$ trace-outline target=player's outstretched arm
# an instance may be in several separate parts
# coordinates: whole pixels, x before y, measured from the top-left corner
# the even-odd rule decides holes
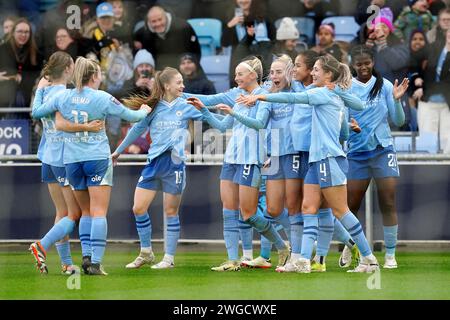
[[[74,123],[66,119],[57,111],[55,114],[55,125],[56,129],[60,131],[71,132],[82,132],[86,131],[91,132],[97,132],[101,131],[104,127],[104,121],[98,120],[94,120],[90,122],[86,123]]]

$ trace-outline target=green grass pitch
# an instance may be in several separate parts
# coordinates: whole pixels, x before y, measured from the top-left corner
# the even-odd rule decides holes
[[[109,275],[105,277],[92,277],[81,275],[79,290],[68,290],[67,285],[67,276],[61,275],[57,255],[54,249],[50,251],[48,259],[49,275],[40,275],[35,268],[32,256],[26,250],[0,250],[0,299],[176,299],[190,300],[243,299],[303,300],[308,299],[450,299],[450,253],[398,253],[397,257],[400,267],[396,270],[380,270],[380,289],[368,290],[367,281],[371,274],[349,274],[337,266],[338,252],[332,252],[327,261],[327,272],[319,274],[278,274],[274,270],[244,269],[239,272],[216,273],[209,270],[210,266],[220,263],[225,257],[224,251],[210,252],[190,252],[183,249],[176,257],[176,268],[168,270],[153,270],[146,266],[138,270],[126,270],[123,266],[135,258],[136,249],[115,249],[108,246],[104,261],[104,266]],[[80,252],[74,249],[72,253],[76,261],[80,261]],[[379,260],[383,263],[383,253],[376,253]],[[161,254],[157,254],[157,258],[161,260]]]

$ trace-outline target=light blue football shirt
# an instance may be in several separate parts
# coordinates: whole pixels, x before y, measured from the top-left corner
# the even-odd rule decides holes
[[[370,151],[375,150],[378,145],[385,147],[393,145],[393,140],[388,120],[388,115],[396,126],[402,126],[405,120],[405,115],[402,107],[400,103],[394,101],[393,94],[393,85],[388,79],[383,79],[383,86],[377,97],[369,102],[369,95],[377,79],[373,77],[366,83],[362,83],[353,77],[352,83],[351,92],[362,100],[366,108],[361,112],[356,112],[350,109],[349,116],[355,119],[358,123],[362,130],[359,134],[350,131],[348,143],[348,153]]]
[[[295,103],[297,108],[312,108],[311,129],[311,143],[309,151],[309,163],[316,162],[331,157],[345,156],[339,141],[339,138],[344,117],[344,102],[335,92],[323,87],[319,88],[313,88],[301,93],[284,93],[270,94],[266,95],[267,102],[274,102]]]
[[[265,138],[266,132],[263,130],[258,130],[247,126],[232,115],[227,115],[222,121],[215,118],[205,107],[202,112],[209,124],[214,127],[219,129],[223,132],[228,129],[232,129],[231,136],[227,145],[224,161],[233,164],[263,164],[265,156]],[[235,101],[240,94],[247,95],[246,91],[238,88],[234,88],[226,92],[208,96],[202,95],[196,95],[206,106],[210,106],[223,103],[233,107],[233,112],[239,116],[256,119],[264,123],[262,127],[266,128],[267,126],[270,109],[270,104],[259,101],[252,107],[248,107],[244,105],[238,104]],[[266,90],[258,86],[251,94],[265,94]]]
[[[42,118],[43,130],[41,140],[38,148],[37,157],[43,163],[53,166],[60,167],[64,167],[63,157],[64,141],[63,132],[56,130],[55,119],[54,113]],[[45,103],[49,98],[66,89],[66,85],[56,85],[43,88],[42,103]]]
[[[186,142],[189,135],[189,120],[202,120],[203,117],[201,112],[181,98],[177,98],[170,103],[166,101],[162,100],[157,104],[153,112],[132,127],[125,138],[121,145],[117,148],[116,152],[121,153],[131,144],[144,132],[149,128],[151,140],[152,140],[148,153],[148,160],[149,162],[165,152],[171,150],[172,156],[176,156],[182,161],[186,161],[185,151]]]
[[[132,111],[121,104],[118,100],[108,93],[100,90],[95,90],[86,86],[80,91],[77,89],[67,89],[58,93],[42,105],[42,100],[43,90],[39,88],[36,92],[36,97],[33,104],[32,116],[35,118],[41,118],[57,111],[59,111],[65,119],[75,123],[85,123],[95,120],[105,120],[107,115],[114,115],[128,121],[134,122],[143,119],[147,114],[145,110]],[[64,164],[86,161],[108,159],[110,156],[110,149],[108,139],[105,130],[98,132],[64,132]]]

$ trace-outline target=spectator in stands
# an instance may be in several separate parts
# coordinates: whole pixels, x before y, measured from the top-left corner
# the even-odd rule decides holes
[[[407,69],[409,62],[409,52],[408,45],[404,44],[393,34],[394,28],[392,22],[392,17],[388,11],[382,11],[378,17],[373,22],[369,29],[369,35],[366,44],[375,51],[375,67],[385,78],[394,83],[396,79],[403,79],[406,75]]]
[[[217,94],[213,83],[209,81],[196,57],[190,54],[184,54],[180,59],[179,70],[183,77],[185,87],[184,91],[193,94],[199,94],[206,95]]]
[[[441,11],[447,8],[447,4],[442,0],[428,0],[429,4],[429,9],[430,13],[434,16],[438,16],[440,12]],[[448,4],[448,1],[447,2]]]
[[[281,21],[280,25],[276,33],[276,42],[273,51],[274,54],[279,55],[285,54],[289,56],[293,62],[299,53],[296,48],[299,38],[299,32],[293,20],[288,17],[284,17]]]
[[[115,38],[119,40],[121,44],[127,43],[131,48],[132,40],[132,28],[133,28],[131,20],[129,18],[128,13],[125,8],[122,0],[112,0],[108,1],[112,5],[114,14],[114,27],[113,33]]]
[[[150,134],[148,128],[147,129],[147,130],[136,139],[129,147],[125,149],[124,153],[129,154],[147,154],[150,147],[151,141]],[[128,133],[128,132],[131,128],[133,126],[129,123],[121,127],[121,138],[118,143],[120,145]]]
[[[68,53],[75,61],[78,56],[84,56],[86,53],[86,46],[88,46],[87,42],[83,40],[77,30],[70,30],[65,27],[62,27],[57,30],[54,38],[55,40],[50,50],[46,51],[51,54],[57,51],[63,51]],[[49,56],[46,57],[49,58]]]
[[[36,37],[39,48],[45,57],[49,57],[54,51],[54,36],[59,28],[64,27],[71,27],[66,23],[73,23],[76,21],[66,12],[68,7],[73,5],[81,8],[81,19],[80,23],[82,27],[86,20],[90,19],[92,15],[92,11],[88,5],[84,4],[82,0],[63,0],[58,2],[58,6],[53,9],[49,10],[43,14],[40,25],[39,25],[36,33]]]
[[[423,90],[420,90],[423,86],[424,73],[426,66],[428,55],[427,45],[428,46],[426,37],[424,32],[420,30],[416,30],[411,33],[410,48],[410,63],[408,72],[408,76],[410,83],[408,90],[409,103],[411,114],[411,131],[417,131],[417,106],[418,98],[423,95]]]
[[[424,73],[424,79],[423,96],[418,105],[418,120],[419,132],[430,132],[439,134],[440,147],[444,153],[450,153],[450,61],[450,30],[447,30],[446,37],[446,43],[442,45],[436,41],[430,48],[428,61],[426,69]]]
[[[93,58],[99,61],[102,71],[106,71],[107,67],[107,63],[108,55],[112,50],[116,50],[120,47],[120,43],[118,39],[114,37],[113,33],[114,27],[114,15],[113,6],[109,3],[105,2],[98,5],[96,9],[96,25],[92,32],[91,43],[91,53],[87,54],[89,58]]]
[[[438,42],[442,45],[446,42],[446,33],[450,28],[450,8],[447,8],[440,11],[438,17],[437,24],[429,31],[426,34],[428,42],[431,44]]]
[[[17,18],[14,16],[9,16],[4,19],[2,24],[3,30],[3,36],[1,40],[0,38],[0,45],[6,42],[7,39],[12,29]]]
[[[32,88],[40,72],[42,65],[42,57],[38,50],[33,34],[31,24],[24,18],[19,18],[15,23],[11,32],[11,35],[5,43],[0,46],[0,107],[14,107],[23,108],[30,107],[31,94]],[[21,115],[10,115],[12,116],[30,118],[26,113]]]
[[[234,16],[225,27],[223,31],[222,42],[222,46],[227,47],[232,46],[232,55],[230,65],[230,74],[234,74],[235,67],[245,58],[252,55],[258,55],[262,60],[264,72],[264,76],[268,74],[272,60],[272,41],[275,37],[275,30],[272,24],[266,18],[266,9],[263,0],[236,0],[237,6],[235,10]],[[236,86],[234,79],[230,79],[230,87]]]
[[[156,69],[160,70],[168,66],[176,68],[178,67],[180,55],[187,52],[197,56],[200,60],[201,55],[200,46],[196,35],[192,27],[185,20],[178,18],[167,12],[161,6],[154,6],[148,11],[146,24],[134,34],[135,49],[139,49],[143,48],[152,53],[156,63]]]
[[[335,27],[333,23],[323,24],[319,27],[317,34],[318,39],[318,43],[312,50],[322,55],[325,54],[329,54],[335,58],[339,61],[345,63],[346,56],[340,47],[335,41]]]
[[[254,36],[252,37],[255,42],[264,41],[269,41],[274,38],[274,30],[271,23],[266,20],[266,9],[263,0],[236,0],[236,6],[232,15],[232,16],[224,27],[222,38],[222,46],[225,47],[231,46],[233,50],[248,34],[247,28],[251,26],[254,28]]]
[[[369,18],[373,15],[373,11],[368,13],[367,11],[369,6],[373,5],[377,6],[382,10],[389,10],[394,20],[408,3],[408,0],[400,0],[402,1],[394,0],[358,0],[357,11],[355,18],[356,22],[361,25],[368,23]]]
[[[391,12],[387,10],[383,10],[378,17],[373,20],[369,30],[370,31],[366,45],[374,50],[375,63],[375,67],[383,76],[385,78],[394,83],[396,79],[402,79],[407,77],[410,56],[408,44],[405,44],[393,34],[394,28],[392,22],[392,17]],[[392,128],[395,130],[410,130],[411,112],[407,102],[408,98],[404,95],[402,104],[403,105],[406,119],[403,128]]]
[[[146,49],[140,49],[136,54],[133,61],[134,77],[126,82],[121,90],[114,95],[119,98],[124,98],[128,97],[132,95],[150,95],[151,89],[152,84],[154,80],[155,68],[155,62],[153,56]]]
[[[409,6],[405,7],[397,19],[394,24],[395,28],[394,34],[402,41],[407,41],[410,37],[412,31],[418,29],[427,32],[432,28],[433,24],[433,18],[428,8],[428,4],[427,0],[408,0]]]

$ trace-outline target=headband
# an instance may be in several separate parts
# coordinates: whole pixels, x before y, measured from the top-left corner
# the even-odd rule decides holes
[[[332,26],[331,26],[327,24],[322,24],[319,28],[319,30],[323,28],[327,29],[327,30],[333,34],[333,36],[335,35],[335,31]]]
[[[253,67],[246,63],[246,62],[242,62],[239,64],[243,66],[251,72],[258,74]]]

